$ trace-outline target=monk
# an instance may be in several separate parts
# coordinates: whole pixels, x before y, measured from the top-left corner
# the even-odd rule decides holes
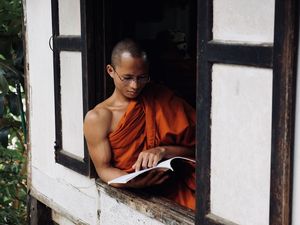
[[[146,54],[135,41],[127,39],[118,43],[112,51],[111,62],[106,68],[108,73],[114,82],[115,88],[113,94],[107,99],[97,105],[87,113],[84,123],[84,132],[90,156],[94,164],[99,177],[105,182],[129,173],[154,166],[161,160],[177,156],[193,158],[195,149],[195,110],[182,99],[177,97],[168,89],[162,86],[150,83],[149,66]],[[110,184],[118,188],[144,188],[156,190],[157,193],[191,209],[195,209],[195,166],[188,164],[185,166],[176,168],[176,175],[170,175],[170,172],[162,170],[152,170],[144,175],[139,176],[125,184]]]

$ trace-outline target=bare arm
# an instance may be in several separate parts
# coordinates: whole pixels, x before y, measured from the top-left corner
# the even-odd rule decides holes
[[[126,172],[114,167],[112,167],[110,163],[111,159],[111,148],[108,139],[108,134],[112,117],[112,113],[105,109],[101,109],[97,111],[93,110],[88,113],[85,118],[84,127],[84,132],[87,143],[90,156],[93,162],[96,169],[97,173],[101,179],[105,182],[121,176],[127,174]],[[117,187],[123,187],[140,188],[159,184],[165,181],[168,177],[164,171],[153,171],[145,176],[135,179],[126,184],[111,184],[112,186]]]
[[[84,125],[84,132],[87,143],[90,156],[93,162],[97,172],[100,178],[105,182],[123,175],[127,174],[126,172],[116,168],[112,167],[110,163],[111,159],[111,150],[110,145],[108,139],[108,134],[110,126],[112,116],[111,112],[105,109],[98,109],[97,111],[93,110],[88,113],[85,118]]]

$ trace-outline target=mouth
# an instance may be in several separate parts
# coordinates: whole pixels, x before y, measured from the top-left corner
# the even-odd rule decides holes
[[[137,96],[139,92],[137,91],[128,91],[127,93],[131,96]]]

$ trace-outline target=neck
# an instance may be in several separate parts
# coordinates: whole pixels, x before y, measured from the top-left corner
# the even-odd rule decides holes
[[[133,99],[128,98],[120,93],[117,89],[116,88],[111,96],[111,97],[115,102],[115,103],[119,105],[123,104],[127,104]]]

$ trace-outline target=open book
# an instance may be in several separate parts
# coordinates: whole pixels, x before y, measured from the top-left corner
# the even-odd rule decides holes
[[[137,176],[146,172],[154,169],[159,168],[169,169],[173,171],[173,169],[171,165],[171,162],[174,160],[186,160],[191,162],[195,162],[195,160],[183,157],[174,157],[167,160],[163,161],[159,163],[154,167],[149,168],[145,169],[135,172],[128,174],[122,176],[109,181],[108,180],[108,184],[115,183],[126,183]]]

